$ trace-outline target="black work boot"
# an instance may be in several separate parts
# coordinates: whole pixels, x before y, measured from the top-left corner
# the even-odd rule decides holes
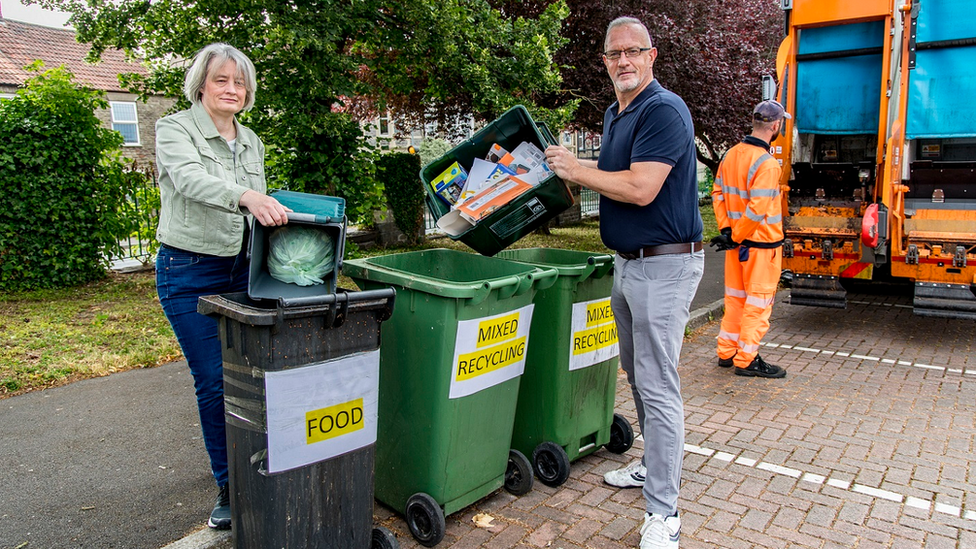
[[[213,510],[209,518],[208,527],[219,530],[226,530],[231,528],[231,512],[229,498],[229,490],[227,484],[219,488],[219,493],[216,499]]]
[[[734,364],[734,356],[727,359],[724,359],[720,357],[718,359],[717,366],[725,368],[732,367]]]
[[[786,375],[786,370],[780,367],[766,363],[758,354],[747,368],[736,368],[735,374],[742,376],[773,378],[784,378]]]

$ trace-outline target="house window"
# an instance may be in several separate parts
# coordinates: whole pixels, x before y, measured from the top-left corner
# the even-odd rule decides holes
[[[392,134],[392,126],[391,121],[389,115],[389,111],[379,116],[378,135],[382,137],[390,137]]]
[[[140,145],[136,104],[133,102],[110,102],[112,122],[112,129],[121,133],[124,139],[124,145]]]

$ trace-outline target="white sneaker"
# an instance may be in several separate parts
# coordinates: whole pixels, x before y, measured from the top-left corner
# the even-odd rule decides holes
[[[604,476],[605,483],[614,486],[623,488],[638,487],[643,487],[647,471],[645,466],[641,463],[640,459],[623,468],[607,472]]]
[[[641,536],[639,549],[678,549],[679,545],[680,529],[680,518],[677,516],[663,517],[662,515],[646,513],[644,523],[640,530]]]

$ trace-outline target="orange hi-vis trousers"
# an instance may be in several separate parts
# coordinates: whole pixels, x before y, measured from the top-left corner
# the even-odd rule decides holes
[[[722,359],[734,358],[734,366],[746,369],[758,354],[760,342],[768,330],[771,311],[781,272],[782,257],[781,248],[766,249],[748,248],[748,259],[740,261],[740,247],[726,252],[725,263],[725,293],[724,300],[725,310],[717,340],[717,355]]]

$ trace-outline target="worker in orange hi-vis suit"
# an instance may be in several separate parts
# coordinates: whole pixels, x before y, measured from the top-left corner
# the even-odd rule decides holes
[[[717,340],[718,365],[725,367],[735,366],[737,375],[771,378],[786,377],[786,369],[765,362],[758,353],[761,340],[768,330],[771,311],[781,272],[782,257],[780,248],[783,244],[782,207],[779,185],[781,166],[770,153],[770,142],[781,129],[784,119],[791,117],[777,101],[763,101],[754,108],[752,133],[728,151],[718,169],[712,192],[714,211],[721,234],[711,240],[710,245],[726,251],[725,266],[725,311]]]

